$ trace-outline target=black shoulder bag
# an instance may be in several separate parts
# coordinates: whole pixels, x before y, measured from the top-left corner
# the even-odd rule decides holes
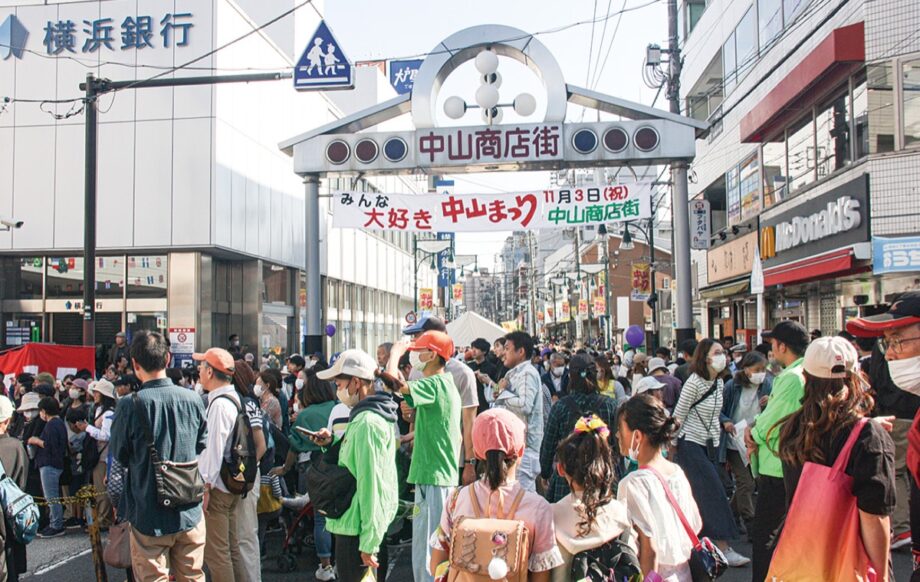
[[[161,459],[156,449],[148,418],[135,392],[133,399],[139,420],[144,432],[155,479],[157,502],[161,507],[166,509],[179,510],[200,503],[204,494],[204,484],[199,472],[197,459],[186,462],[174,462]]]
[[[340,449],[348,433],[343,438],[331,444],[329,448],[321,454],[314,452],[311,456],[311,466],[305,477],[306,487],[315,511],[328,518],[340,518],[350,507],[356,492],[356,479],[347,468],[338,465]]]

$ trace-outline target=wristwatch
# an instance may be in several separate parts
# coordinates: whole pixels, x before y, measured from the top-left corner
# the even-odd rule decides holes
[[[476,459],[466,459],[464,462],[465,465],[474,465],[476,461]]]

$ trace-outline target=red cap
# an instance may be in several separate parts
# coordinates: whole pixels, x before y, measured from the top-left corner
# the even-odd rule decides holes
[[[192,356],[193,360],[206,362],[210,367],[227,375],[233,375],[235,368],[235,363],[233,358],[229,352],[221,348],[210,348],[204,353],[194,353]]]
[[[506,456],[522,456],[526,443],[526,426],[519,418],[507,409],[497,408],[492,408],[477,416],[473,424],[472,437],[475,456],[479,459],[484,460],[488,451],[497,450],[504,452]]]
[[[454,354],[455,349],[453,340],[445,333],[440,331],[427,331],[421,335],[409,345],[408,350],[413,351],[419,351],[428,350],[432,351],[446,360],[450,359]]]

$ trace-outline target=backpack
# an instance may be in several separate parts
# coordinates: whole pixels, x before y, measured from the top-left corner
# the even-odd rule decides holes
[[[601,546],[580,552],[574,555],[570,571],[570,578],[577,581],[604,582],[609,582],[625,580],[632,580],[635,575],[641,578],[641,568],[637,556],[631,548],[619,538],[614,538]]]
[[[356,491],[356,480],[347,468],[338,465],[339,452],[346,434],[344,438],[334,443],[323,453],[313,452],[311,456],[311,466],[305,477],[306,487],[315,511],[328,518],[339,518],[349,509]]]
[[[505,580],[509,582],[526,582],[528,578],[528,565],[531,548],[529,533],[523,521],[513,519],[516,511],[526,492],[521,488],[506,515],[496,518],[482,517],[482,511],[472,485],[456,490],[452,504],[455,505],[458,494],[469,494],[474,512],[474,517],[462,516],[454,522],[450,538],[448,582],[467,582],[497,580]]]
[[[39,524],[39,510],[32,496],[22,491],[16,483],[7,474],[0,462],[0,507],[2,507],[6,522],[15,539],[22,544],[28,544],[35,538]]]
[[[238,414],[228,440],[220,471],[221,480],[231,494],[244,496],[253,488],[259,465],[256,455],[256,449],[250,419],[241,405],[225,394],[215,399],[225,398],[233,403],[237,410]]]

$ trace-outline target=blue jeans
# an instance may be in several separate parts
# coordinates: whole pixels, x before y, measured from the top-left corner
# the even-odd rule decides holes
[[[325,529],[326,518],[318,513],[314,513],[314,534],[315,548],[318,558],[332,558],[332,535]]]
[[[412,544],[412,561],[414,578],[414,582],[433,582],[433,577],[428,571],[431,553],[431,549],[428,542],[431,535],[439,525],[447,496],[452,488],[429,485],[416,485],[415,494],[415,503],[418,509],[418,513],[412,520],[413,529]]]
[[[40,476],[43,492],[45,499],[60,498],[60,489],[59,480],[63,470],[50,466],[40,467]],[[49,526],[54,529],[63,529],[63,506],[59,503],[54,503],[50,505],[50,521]]]

